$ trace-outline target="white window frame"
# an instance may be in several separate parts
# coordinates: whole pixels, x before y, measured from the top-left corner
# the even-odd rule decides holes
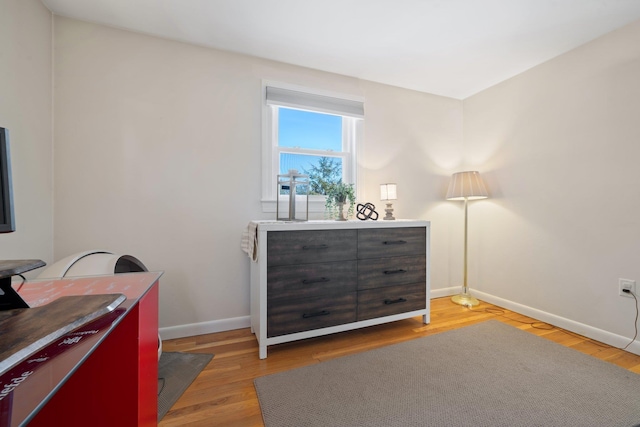
[[[294,106],[286,105],[268,105],[267,100],[267,87],[277,88],[300,92],[306,94],[322,96],[360,103],[364,102],[363,98],[350,95],[339,94],[276,82],[268,81],[263,81],[262,88],[263,121],[262,144],[262,212],[276,213],[276,181],[278,172],[280,153],[306,154],[342,158],[343,174],[343,181],[354,185],[357,194],[359,193],[358,164],[357,156],[363,139],[363,117],[354,117],[346,115],[341,115],[343,119],[343,152],[338,152],[306,149],[295,147],[278,147],[278,111],[279,107],[299,109],[319,113],[338,114],[310,106],[303,108],[298,105]],[[309,213],[322,213],[325,209],[325,196],[312,194],[309,198]]]

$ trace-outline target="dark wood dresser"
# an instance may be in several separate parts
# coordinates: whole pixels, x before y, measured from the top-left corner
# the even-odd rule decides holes
[[[424,323],[429,323],[429,239],[430,223],[426,221],[397,220],[393,221],[313,221],[293,223],[257,221],[258,259],[251,267],[251,325],[259,343],[261,360],[266,358],[268,345],[323,335],[422,315]]]

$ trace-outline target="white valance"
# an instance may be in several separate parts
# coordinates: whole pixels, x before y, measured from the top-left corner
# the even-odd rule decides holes
[[[360,101],[348,99],[315,94],[270,86],[266,86],[266,101],[268,105],[272,105],[317,111],[326,113],[359,118],[364,118],[364,103]]]

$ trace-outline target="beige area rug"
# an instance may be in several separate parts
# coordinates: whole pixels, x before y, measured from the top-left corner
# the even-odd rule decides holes
[[[594,427],[634,426],[640,424],[640,375],[494,320],[483,323],[289,371],[258,378],[254,381],[266,427],[297,427],[312,426],[335,427],[443,426],[532,427],[567,426]]]

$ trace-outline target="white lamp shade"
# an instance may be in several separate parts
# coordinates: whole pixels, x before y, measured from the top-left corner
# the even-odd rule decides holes
[[[383,200],[396,200],[397,198],[397,185],[395,184],[390,183],[388,184],[381,184],[380,187],[380,199]]]
[[[454,173],[451,179],[446,197],[447,200],[470,200],[483,199],[488,197],[487,191],[479,172],[475,171],[466,171],[462,172]]]

